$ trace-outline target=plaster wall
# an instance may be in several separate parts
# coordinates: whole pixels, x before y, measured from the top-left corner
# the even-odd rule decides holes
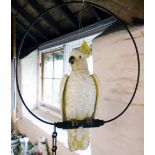
[[[136,53],[133,45],[129,36],[126,31],[122,30],[122,31],[115,32],[107,35],[101,35],[93,41],[93,49],[94,69],[94,73],[98,76],[100,83],[100,88],[101,90],[99,102],[97,110],[97,118],[101,118],[105,120],[112,118],[121,112],[125,107],[129,101],[132,95],[136,83],[137,69]],[[141,67],[140,81],[137,92],[132,104],[123,116],[116,120],[100,128],[92,129],[92,155],[99,155],[103,154],[110,155],[140,155],[144,154],[143,144],[144,138],[144,99],[143,97],[144,93],[144,80],[143,69],[144,59],[143,61],[144,53],[144,32],[143,27],[138,27],[136,28],[132,28],[131,30],[137,44],[139,50]]]
[[[36,50],[26,57],[20,61],[19,75],[20,79],[20,84],[22,95],[28,107],[32,110],[35,108],[36,108],[37,99],[38,87],[38,68],[39,66],[38,51]],[[34,145],[37,140],[39,136],[43,135],[46,137],[49,150],[50,154],[51,154],[52,141],[51,137],[52,139],[51,135],[53,131],[53,126],[51,126],[44,124],[41,122],[37,120],[32,116],[30,115],[22,104],[19,98],[16,99],[18,99],[17,101],[18,105],[16,127],[14,126],[16,128],[23,134],[24,134],[29,137],[31,142],[32,142]],[[67,148],[63,146],[65,145],[58,141],[58,144],[57,144],[59,147],[57,151],[57,154],[60,155],[65,155],[63,154],[72,155],[76,155],[76,153],[73,153],[69,152],[68,148]],[[58,134],[58,135],[60,139],[61,134]],[[44,130],[44,128],[47,129],[47,130]],[[65,139],[66,139],[67,142],[67,136]],[[48,130],[49,132],[45,132]]]
[[[111,34],[98,36],[93,42],[93,47],[94,73],[97,75],[100,82],[101,92],[97,109],[97,118],[102,118],[106,120],[114,116],[120,112],[126,105],[132,94],[135,85],[137,72],[137,66],[136,57],[133,45],[130,38],[126,32],[123,30]],[[137,93],[133,102],[131,106],[124,115],[117,120],[111,123],[99,128],[95,129],[91,129],[91,147],[92,155],[100,155],[104,154],[109,155],[142,155],[144,151],[143,148],[143,134],[144,130],[143,127],[144,123],[143,119],[144,115],[143,88],[143,54],[144,49],[143,44],[143,31],[144,33],[143,27],[138,27],[136,28],[132,28],[132,32],[136,40],[137,45],[138,45],[141,63],[141,71],[140,82]],[[35,107],[33,106],[37,101],[37,81],[38,83],[37,73],[39,64],[38,61],[38,51],[34,51],[20,62],[21,89],[24,98],[32,109]],[[39,135],[46,135],[49,148],[51,148],[51,135],[37,125],[31,120],[26,118],[22,116],[21,110],[23,111],[22,105],[18,103],[18,111],[21,112],[17,114],[18,119],[17,128],[24,134],[30,137],[31,140],[34,144]],[[58,155],[74,155],[78,153],[72,153],[68,151],[64,144],[58,141]],[[57,136],[61,137],[61,133]],[[51,132],[53,130],[51,127]],[[20,100],[17,101],[20,103]],[[27,116],[29,115],[25,113]],[[67,136],[65,139],[67,140]]]

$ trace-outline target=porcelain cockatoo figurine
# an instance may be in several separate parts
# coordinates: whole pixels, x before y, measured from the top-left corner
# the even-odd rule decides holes
[[[80,48],[81,49],[75,49],[71,52],[69,60],[69,62],[71,65],[72,70],[70,74],[71,75],[64,75],[64,76],[61,83],[60,99],[62,104],[62,112],[63,120],[85,120],[83,119],[89,120],[94,117],[97,103],[98,99],[99,90],[98,81],[95,75],[90,75],[86,59],[90,54],[90,49],[86,42],[84,41]],[[85,150],[89,145],[89,129],[83,128],[80,128],[76,129],[69,129],[68,132],[68,143],[70,151],[83,150]]]

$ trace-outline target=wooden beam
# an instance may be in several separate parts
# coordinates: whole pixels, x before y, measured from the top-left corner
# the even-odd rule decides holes
[[[94,13],[98,21],[102,19],[102,17],[96,8],[95,8],[91,6],[90,7],[91,9]]]
[[[55,32],[59,35],[61,34],[59,28],[58,24],[55,22],[51,15],[48,14],[50,13],[46,13],[43,17],[46,22],[53,28]],[[30,5],[38,12],[41,13],[45,11],[45,9],[40,5],[39,4],[37,1],[38,0],[27,0]]]
[[[21,42],[22,37],[18,35],[16,35],[16,39],[17,49],[18,49]],[[29,45],[30,47],[30,43],[29,43],[26,41],[25,40],[22,48],[24,49],[24,46],[28,46]],[[22,52],[21,53],[22,55]]]
[[[26,29],[21,25],[17,22],[16,21],[16,26],[23,32],[25,33],[26,31]],[[38,40],[31,34],[29,33],[27,34],[29,38],[30,38],[36,43],[38,43]]]
[[[78,22],[76,18],[74,16],[72,12],[71,12],[67,6],[61,6],[63,7],[59,8],[67,19],[69,19],[69,20],[73,26],[74,28],[78,28]],[[63,0],[52,0],[56,3],[54,4],[62,4],[63,2]]]
[[[30,29],[29,33],[27,34],[29,34],[35,38],[35,40],[39,41],[37,42],[42,42],[40,41],[44,40],[41,34],[40,33],[39,34],[37,30],[32,27],[32,29]],[[16,21],[16,23],[20,24],[26,31],[27,29],[27,27],[21,20],[17,18]],[[36,30],[36,31],[35,32],[35,30]]]
[[[29,15],[28,15],[26,11],[24,11],[24,9],[18,4],[16,0],[12,0],[12,5],[14,9],[18,12],[19,12],[20,15],[26,20],[30,23],[32,23],[34,19]],[[39,32],[41,36],[42,34],[42,38],[44,38],[46,40],[48,40],[47,36],[44,35],[45,29],[42,28],[39,23],[35,23],[37,24],[33,25],[33,28],[37,30],[38,32],[38,34]]]
[[[85,3],[88,2],[96,4],[109,10],[116,15],[121,19],[127,23],[129,24],[133,24],[133,20],[136,18],[142,21],[144,20],[144,0],[85,0]],[[81,4],[82,0],[76,0],[76,2],[80,2]],[[65,2],[69,2],[73,0],[71,0],[65,0]]]

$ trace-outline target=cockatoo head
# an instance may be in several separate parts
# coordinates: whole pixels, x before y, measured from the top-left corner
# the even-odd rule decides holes
[[[71,67],[73,71],[80,70],[88,70],[87,60],[86,62],[87,57],[85,53],[81,52],[79,48],[74,49],[71,53],[69,58],[69,62],[71,65]]]

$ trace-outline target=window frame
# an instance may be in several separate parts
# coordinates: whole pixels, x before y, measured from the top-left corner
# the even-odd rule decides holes
[[[63,49],[64,54],[63,67],[63,75],[68,74],[70,74],[70,64],[68,62],[69,57],[70,53],[71,52],[73,48],[78,48],[83,41],[84,40],[86,40],[88,44],[92,44],[94,38],[100,34],[101,33],[97,33],[97,34],[89,36],[79,40],[75,40],[65,44],[53,47],[41,50],[39,50],[39,63],[38,67],[39,71],[38,78],[38,96],[37,107],[39,111],[44,112],[48,115],[49,115],[56,119],[61,121],[61,102],[60,104],[60,108],[57,107],[52,105],[50,106],[46,105],[46,104],[41,102],[40,97],[41,89],[40,85],[41,79],[40,81],[41,73],[41,69],[40,65],[41,59],[41,54],[43,53],[47,53],[53,51],[51,50],[55,51],[58,50]],[[43,117],[45,117],[44,115]]]
[[[37,108],[42,111],[49,113],[47,114],[52,113],[53,115],[53,111],[58,114],[59,113],[61,112],[61,107],[59,108],[55,106],[52,104],[50,105],[42,100],[43,94],[43,64],[42,55],[46,53],[55,53],[59,51],[63,51],[63,54],[65,55],[65,51],[64,46],[57,46],[59,47],[55,47],[40,51],[39,52],[39,63],[38,68],[39,66],[38,70],[39,68],[38,81],[38,101]],[[65,56],[64,56],[63,63],[63,76],[65,71],[64,70]],[[52,76],[51,80],[55,79]]]

